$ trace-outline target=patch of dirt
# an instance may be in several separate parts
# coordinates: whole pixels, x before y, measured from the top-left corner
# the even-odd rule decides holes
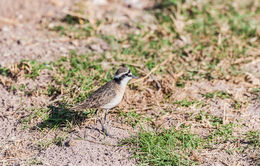
[[[152,6],[154,1],[138,0],[137,1],[127,0],[122,1],[120,0],[106,0],[102,1],[95,0],[91,1],[81,1],[79,4],[72,7],[67,11],[73,15],[78,16],[78,13],[80,13],[79,17],[86,20],[92,24],[90,25],[94,25],[98,24],[98,20],[104,21],[100,25],[95,27],[96,31],[102,34],[106,35],[110,35],[115,37],[119,39],[125,38],[129,33],[139,34],[141,30],[143,30],[148,27],[153,28],[155,22],[154,16],[143,10],[142,9],[147,7]],[[142,23],[143,28],[139,28],[137,26],[138,23]]]
[[[114,138],[108,137],[104,138],[104,137],[99,130],[102,127],[99,125],[90,125],[86,128],[80,129],[77,131],[70,133],[67,138],[64,146],[53,146],[49,148],[45,151],[40,152],[38,156],[37,155],[37,160],[43,161],[44,164],[51,165],[103,165],[135,165],[134,160],[129,160],[130,154],[127,150],[117,145],[119,140],[130,136],[127,131],[117,128],[111,127],[107,127],[113,137]]]
[[[22,130],[19,119],[20,119],[27,113],[23,111],[22,112],[21,108],[29,105],[31,101],[24,98],[24,102],[22,101],[20,96],[19,95],[15,95],[9,92],[1,85],[0,86],[0,90],[1,94],[0,101],[1,99],[0,122],[0,140],[1,144],[0,149],[0,160],[4,163],[19,163],[26,158],[31,155],[31,151],[30,147],[33,139],[33,134],[32,134],[28,131],[26,131]]]
[[[58,19],[58,20],[65,16],[63,9],[69,6],[74,1],[47,0],[41,1],[28,0],[24,1],[14,0],[5,0],[0,2],[1,9],[0,12],[0,65],[4,66],[8,66],[11,64],[17,63],[23,60],[36,59],[41,61],[48,62],[56,59],[61,56],[67,56],[72,48],[81,52],[86,52],[88,49],[83,45],[79,45],[75,46],[70,40],[71,39],[65,37],[61,37],[57,34],[46,30],[43,25],[49,20]]]
[[[255,60],[249,63],[244,65],[244,67],[243,67],[245,71],[251,74],[260,79],[260,64],[259,66],[260,62],[260,59],[255,59]]]
[[[203,166],[206,166],[210,164],[211,165],[226,165],[228,162],[228,165],[233,165],[231,164],[237,165],[241,165],[248,166],[253,165],[255,164],[255,160],[257,156],[257,154],[253,152],[252,151],[251,156],[246,156],[244,157],[239,154],[235,154],[231,155],[227,152],[216,150],[211,150],[213,151],[202,152],[201,157],[202,157],[204,161],[205,159],[204,164],[200,164]],[[225,148],[229,148],[227,147],[222,147]]]
[[[58,57],[63,56],[67,56],[70,49],[77,49],[72,45],[70,44],[68,39],[63,39],[59,37],[55,34],[51,34],[51,33],[44,30],[40,30],[32,26],[24,26],[22,25],[18,27],[7,27],[3,28],[0,32],[0,44],[1,42],[0,51],[0,64],[3,66],[8,66],[11,64],[17,63],[23,60],[35,59],[48,62],[54,60]]]
[[[0,2],[1,9],[0,12],[1,20],[0,18],[0,23],[1,27],[3,27],[9,24],[10,25],[31,24],[29,25],[35,26],[44,20],[52,18],[52,19],[61,17],[63,15],[62,10],[77,1],[65,0],[41,0],[43,1],[26,0],[22,1],[18,0],[4,0]]]

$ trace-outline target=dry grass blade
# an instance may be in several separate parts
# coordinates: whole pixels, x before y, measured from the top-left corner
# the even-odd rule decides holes
[[[136,80],[137,81],[133,81],[131,84],[137,83],[142,81],[146,79],[151,76],[151,74],[155,72],[155,71],[159,69],[159,67],[160,67],[166,64],[172,60],[174,55],[175,54],[171,54],[170,56],[161,63],[157,65],[145,76]]]
[[[158,81],[157,77],[153,74],[151,74],[150,77],[156,84],[157,89],[160,90],[161,89],[161,85]],[[146,71],[149,72],[148,68],[145,68]]]
[[[241,58],[240,58],[236,60],[233,64],[235,65],[243,63],[247,63],[252,61],[256,58],[254,57],[243,58],[245,57]]]
[[[0,22],[2,22],[8,24],[14,25],[18,25],[21,24],[17,21],[12,19],[1,17],[0,18]]]
[[[63,10],[63,14],[64,13],[73,17],[80,18],[78,19],[88,20],[88,18],[84,15],[82,15],[82,14],[67,10]]]

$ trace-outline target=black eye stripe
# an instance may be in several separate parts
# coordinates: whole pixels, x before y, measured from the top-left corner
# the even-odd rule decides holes
[[[123,76],[130,76],[131,75],[130,71],[131,73],[130,69],[128,72],[122,75]]]
[[[122,79],[126,77],[131,77],[132,75],[131,71],[129,69],[128,72],[123,73],[118,75],[117,77],[118,79]]]

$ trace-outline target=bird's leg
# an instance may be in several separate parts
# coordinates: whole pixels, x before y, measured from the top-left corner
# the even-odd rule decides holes
[[[106,109],[104,117],[104,124],[106,124],[106,119],[109,109]]]
[[[96,109],[95,114],[95,115],[97,119],[97,121],[99,121],[102,125],[101,119],[100,121],[100,117],[99,119],[97,112],[98,114],[98,109]]]
[[[105,134],[105,135],[110,136],[111,136],[108,132],[106,128],[106,119],[109,109],[106,109],[104,117],[104,121],[102,125],[101,123],[102,126],[102,129]]]

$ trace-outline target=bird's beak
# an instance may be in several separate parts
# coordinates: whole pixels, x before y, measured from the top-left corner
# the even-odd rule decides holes
[[[132,78],[137,79],[139,77],[132,75],[131,76]]]

